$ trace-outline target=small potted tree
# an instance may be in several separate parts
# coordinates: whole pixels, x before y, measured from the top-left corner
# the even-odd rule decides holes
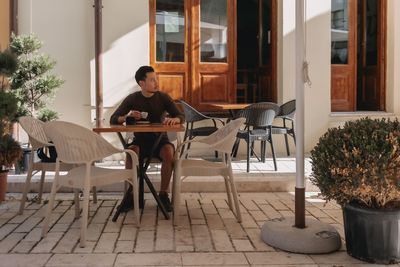
[[[18,61],[17,68],[11,77],[11,87],[19,102],[19,111],[20,115],[27,115],[32,116],[44,121],[54,120],[58,118],[58,113],[50,109],[47,106],[54,96],[57,90],[64,82],[61,78],[51,73],[56,63],[47,55],[40,53],[40,50],[43,44],[34,34],[26,35],[16,35],[12,34],[10,45],[11,51],[17,55]]]
[[[21,157],[22,153],[19,143],[14,140],[10,132],[12,123],[16,121],[18,102],[17,98],[8,89],[8,76],[12,75],[16,68],[16,57],[8,50],[1,52],[0,50],[0,202],[4,201],[7,188],[7,178],[9,170],[17,160]]]
[[[330,129],[320,138],[318,143],[311,152],[312,168],[311,182],[318,186],[326,200],[334,200],[342,206],[344,222],[346,245],[348,254],[356,258],[370,262],[386,264],[400,262],[400,241],[399,243],[400,223],[400,123],[396,120],[363,118],[358,120],[345,123],[343,128],[339,127]]]

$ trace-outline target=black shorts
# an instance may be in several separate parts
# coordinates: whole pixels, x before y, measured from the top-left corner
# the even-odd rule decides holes
[[[131,144],[128,145],[135,145],[139,147],[140,149],[140,153],[139,157],[142,159],[149,157],[153,146],[156,141],[156,138],[135,138]],[[159,144],[158,145],[155,149],[152,156],[157,158],[161,160],[160,155],[160,151],[162,147],[168,144],[172,146],[175,151],[175,146],[171,143],[166,135],[163,135],[161,139]]]

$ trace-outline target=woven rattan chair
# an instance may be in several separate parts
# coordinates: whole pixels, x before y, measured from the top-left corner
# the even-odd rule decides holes
[[[178,223],[180,204],[180,192],[181,184],[187,176],[222,176],[225,180],[226,190],[228,197],[228,203],[230,208],[236,216],[238,222],[241,222],[241,217],[237,193],[231,163],[231,155],[232,147],[235,141],[238,130],[244,123],[246,119],[240,118],[232,121],[209,136],[199,140],[187,140],[178,147],[175,156],[175,167],[172,192],[173,196],[174,218],[174,224]],[[186,159],[186,155],[193,153],[197,154],[198,152],[213,151],[213,150],[222,153],[222,162],[209,161],[201,159]],[[183,152],[183,154],[180,153],[184,145],[191,143],[197,143],[202,145],[196,148],[189,148]],[[235,210],[233,207],[233,202],[235,206]]]
[[[203,137],[208,136],[218,130],[217,121],[221,123],[222,127],[224,125],[224,121],[221,119],[207,116],[201,113],[184,101],[179,99],[179,103],[181,103],[183,108],[186,124],[186,130],[184,136],[184,140],[182,141],[190,140],[198,136]],[[212,126],[200,126],[196,127],[195,123],[205,120],[211,120],[213,124]],[[189,149],[191,144],[189,142],[186,147]],[[184,151],[185,147],[182,147],[182,152]],[[218,156],[216,151],[216,157]]]
[[[274,166],[275,171],[277,170],[277,166],[273,143],[272,138],[272,123],[276,115],[279,111],[279,107],[277,104],[269,102],[259,103],[253,104],[242,110],[238,113],[238,117],[242,117],[246,118],[246,129],[238,131],[235,153],[237,152],[239,139],[245,139],[247,146],[247,172],[251,171],[250,170],[250,156],[252,152],[255,154],[253,149],[254,141],[261,141],[261,160],[265,163],[266,146],[266,142],[270,143]]]
[[[19,122],[21,126],[27,134],[29,138],[29,142],[32,150],[30,155],[27,176],[20,204],[19,214],[23,213],[27,197],[27,194],[30,188],[30,184],[32,176],[37,172],[41,171],[41,176],[39,188],[38,199],[39,204],[42,198],[44,179],[45,181],[45,175],[47,171],[55,172],[56,163],[54,162],[35,161],[34,159],[36,153],[39,148],[55,146],[49,142],[43,128],[44,122],[29,116],[24,116],[19,118]],[[74,166],[70,164],[60,163],[60,171],[66,171],[70,170]]]
[[[285,143],[286,147],[287,155],[290,156],[290,153],[288,141],[288,135],[292,137],[294,142],[294,144],[296,144],[296,140],[294,128],[294,117],[296,109],[296,104],[295,100],[292,100],[285,103],[280,106],[280,111],[276,117],[276,119],[282,119],[283,125],[284,126],[275,126],[275,124],[272,128],[272,134],[283,134],[285,138]]]
[[[91,186],[101,186],[124,181],[131,183],[133,188],[134,208],[134,214],[137,225],[139,225],[139,212],[138,189],[137,172],[138,160],[136,154],[132,151],[127,149],[123,150],[114,147],[99,135],[88,129],[72,123],[59,121],[46,123],[44,129],[46,134],[54,144],[57,151],[56,172],[46,213],[46,216],[43,225],[42,236],[46,235],[48,230],[50,218],[54,203],[57,190],[62,186],[83,190],[83,209],[81,221],[80,247],[84,247],[86,243],[86,236],[89,208],[89,195]],[[124,152],[129,154],[132,159],[133,169],[112,169],[95,167],[94,162],[114,154]],[[84,164],[70,170],[66,175],[60,175],[60,161],[72,164]]]

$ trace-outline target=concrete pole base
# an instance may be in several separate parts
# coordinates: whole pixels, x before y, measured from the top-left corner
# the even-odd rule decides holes
[[[306,219],[306,228],[302,229],[294,227],[295,221],[295,217],[289,217],[285,218],[279,218],[266,221],[261,230],[261,237],[264,242],[273,247],[289,252],[307,254],[322,254],[337,251],[341,246],[341,241],[339,233],[332,226],[313,219]]]

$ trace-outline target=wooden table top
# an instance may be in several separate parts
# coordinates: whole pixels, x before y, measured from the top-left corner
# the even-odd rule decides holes
[[[171,125],[166,125],[159,123],[153,123],[149,124],[139,124],[124,126],[126,125],[113,125],[93,128],[93,131],[97,133],[112,132],[181,132],[185,131],[185,127],[181,124]]]
[[[206,105],[208,105],[212,108],[220,110],[240,110],[245,108],[252,104],[250,103],[233,103],[229,104],[215,103],[210,103]]]

